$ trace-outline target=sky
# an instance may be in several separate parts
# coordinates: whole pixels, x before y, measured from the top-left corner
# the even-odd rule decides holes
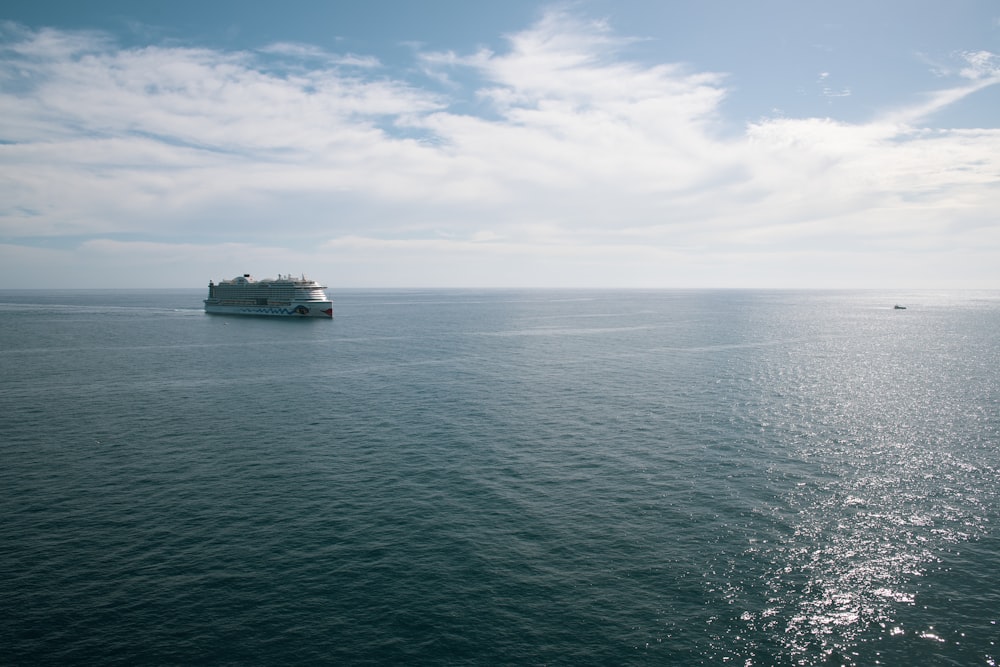
[[[248,273],[261,277],[302,273],[336,288],[438,287],[999,289],[1000,285],[1000,4],[993,0],[839,0],[836,4],[793,0],[595,0],[483,3],[460,0],[368,0],[364,2],[205,0],[8,0],[0,10],[0,288],[183,288]]]

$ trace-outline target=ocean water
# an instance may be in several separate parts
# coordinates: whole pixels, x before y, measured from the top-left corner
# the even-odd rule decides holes
[[[1000,645],[1000,292],[627,291],[333,291],[335,320],[292,320],[204,315],[201,290],[161,291],[1,291],[0,300],[0,660],[3,664],[852,665],[997,665]]]

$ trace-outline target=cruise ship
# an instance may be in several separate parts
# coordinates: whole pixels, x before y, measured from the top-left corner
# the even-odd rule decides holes
[[[304,276],[279,275],[276,279],[255,280],[249,273],[229,280],[223,280],[216,284],[210,280],[208,298],[204,300],[206,313],[294,317],[333,317],[332,303],[324,291],[326,287]]]

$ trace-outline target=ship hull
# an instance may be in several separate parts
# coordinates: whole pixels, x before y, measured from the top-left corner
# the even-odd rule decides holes
[[[280,306],[272,305],[261,305],[257,306],[245,305],[230,305],[205,303],[205,312],[212,314],[262,316],[301,318],[306,317],[333,318],[332,301],[325,302],[314,302],[292,303]]]

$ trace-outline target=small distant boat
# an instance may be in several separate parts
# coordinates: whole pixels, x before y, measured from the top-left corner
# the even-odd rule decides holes
[[[897,304],[893,306],[895,310],[905,310],[906,308],[907,307]]]

